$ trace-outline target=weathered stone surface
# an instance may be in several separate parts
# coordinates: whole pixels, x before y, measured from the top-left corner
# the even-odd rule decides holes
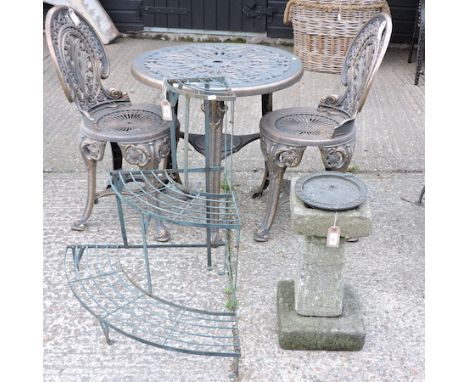
[[[328,228],[334,224],[335,212],[311,208],[307,207],[296,195],[295,187],[296,183],[299,178],[296,177],[291,180],[290,203],[293,229],[297,233],[308,236],[326,237]],[[346,211],[342,211],[338,213],[336,225],[341,227],[341,237],[361,237],[369,235],[371,228],[371,212],[367,201],[356,209]]]
[[[284,280],[277,283],[277,311],[279,344],[281,348],[289,350],[343,350],[354,351],[361,350],[364,344],[365,338],[365,331],[359,306],[356,298],[350,289],[345,285],[345,289],[343,303],[343,314],[339,317],[305,317],[297,314],[294,309],[294,282],[291,280]]]
[[[335,317],[342,314],[343,287],[343,281],[342,274],[344,266],[344,248],[342,239],[339,248],[330,248],[326,247],[326,240],[322,238],[306,237],[300,237],[301,245],[301,250],[298,273],[295,282],[295,309],[298,314],[305,316]]]

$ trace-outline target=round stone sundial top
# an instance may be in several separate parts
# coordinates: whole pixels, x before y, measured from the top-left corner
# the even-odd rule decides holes
[[[320,172],[322,173],[311,174],[301,177],[296,184],[296,195],[309,207],[325,210],[336,211],[343,211],[356,208],[360,205],[367,199],[368,191],[366,185],[356,176],[350,173],[332,172]]]

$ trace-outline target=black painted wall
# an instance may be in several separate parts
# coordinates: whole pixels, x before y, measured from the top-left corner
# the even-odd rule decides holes
[[[101,0],[102,5],[121,32],[140,31],[146,26],[153,26],[173,28],[200,29],[213,30],[255,32],[266,32],[269,37],[293,38],[292,27],[283,24],[283,15],[287,0],[257,0],[257,4],[275,9],[273,16],[260,17],[256,19],[247,18],[242,12],[242,8],[252,0]],[[418,0],[387,0],[391,9],[393,24],[392,42],[400,43],[409,42],[412,35]],[[172,8],[184,8],[189,9],[189,13],[184,15],[146,14],[140,8],[145,5]],[[44,3],[44,15],[49,6]]]
[[[391,10],[393,25],[392,42],[402,43],[405,42],[410,42],[412,37],[416,15],[418,0],[387,0]]]
[[[102,5],[109,15],[120,32],[140,31],[144,28],[143,18],[140,12],[140,8],[143,2],[142,0],[100,0]]]
[[[195,29],[223,31],[252,32],[265,32],[266,28],[266,17],[248,17],[242,10],[253,0],[142,0],[143,7],[148,7],[149,10],[143,9],[142,14],[144,26],[150,26],[166,28]],[[266,6],[268,0],[256,0],[257,6]],[[161,10],[172,11],[174,14],[167,14],[161,13]],[[157,9],[158,13],[152,13],[151,9]]]

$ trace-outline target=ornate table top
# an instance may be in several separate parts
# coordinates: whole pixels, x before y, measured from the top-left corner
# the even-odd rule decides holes
[[[164,79],[204,77],[225,77],[234,93],[238,97],[270,93],[287,87],[295,83],[303,76],[303,65],[297,57],[285,50],[268,46],[249,44],[217,43],[199,43],[178,46],[174,46],[146,52],[140,55],[132,63],[132,74],[140,81],[150,86],[163,88]]]

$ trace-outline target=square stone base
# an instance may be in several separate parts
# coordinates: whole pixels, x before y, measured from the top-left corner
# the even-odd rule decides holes
[[[279,343],[281,348],[289,350],[341,350],[354,351],[361,350],[364,344],[365,338],[365,331],[359,306],[356,298],[347,286],[344,287],[343,314],[339,317],[312,317],[298,315],[294,309],[295,303],[294,280],[283,280],[278,283],[277,290],[277,305],[278,327]]]

